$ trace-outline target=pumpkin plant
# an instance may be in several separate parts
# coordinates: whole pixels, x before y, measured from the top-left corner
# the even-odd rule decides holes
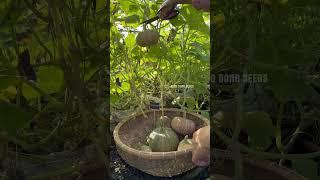
[[[179,16],[169,21],[155,22],[144,26],[140,24],[143,20],[147,19],[157,12],[160,2],[146,1],[127,2],[119,0],[114,2],[111,7],[113,11],[111,18],[111,23],[115,25],[111,27],[111,37],[112,41],[111,46],[111,96],[112,98],[111,105],[114,110],[127,109],[140,109],[148,105],[149,97],[160,99],[160,93],[159,78],[160,76],[167,85],[182,84],[186,69],[192,65],[190,84],[194,84],[197,95],[190,95],[194,100],[190,102],[191,110],[193,110],[191,103],[196,104],[195,102],[200,94],[208,94],[207,84],[209,80],[209,66],[208,62],[209,58],[209,43],[207,39],[209,36],[209,28],[206,23],[209,20],[207,15],[194,9],[191,5],[187,5],[182,8]],[[139,46],[139,40],[145,29],[148,33],[157,31],[160,35],[157,43],[146,47]],[[172,99],[177,98],[176,93],[171,89],[166,87],[163,93],[165,99]],[[193,62],[190,64],[185,62]]]
[[[147,138],[147,142],[151,149],[155,152],[159,152],[176,151],[179,144],[179,138],[178,136],[172,128],[168,127],[165,126],[166,121],[171,120],[166,116],[164,115],[163,98],[163,86],[164,86],[161,80],[160,79],[161,93],[160,91],[161,97],[161,114],[162,114],[157,121],[159,125],[159,126],[150,133]]]

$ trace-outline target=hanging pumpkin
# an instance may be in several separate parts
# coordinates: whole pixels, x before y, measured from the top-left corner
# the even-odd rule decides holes
[[[158,32],[154,30],[146,30],[142,32],[139,32],[136,38],[136,42],[139,46],[143,47],[147,47],[158,43],[160,36]]]
[[[171,122],[171,127],[178,133],[183,135],[187,135],[192,134],[195,130],[196,126],[194,122],[191,120],[181,117],[174,117]]]
[[[192,139],[188,139],[188,135],[186,135],[182,141],[181,140],[178,146],[178,152],[180,150],[191,149],[192,147]]]
[[[160,127],[155,129],[148,135],[147,142],[149,146],[153,152],[163,152],[174,151],[177,149],[179,142],[178,136],[177,135],[171,128],[165,127]]]

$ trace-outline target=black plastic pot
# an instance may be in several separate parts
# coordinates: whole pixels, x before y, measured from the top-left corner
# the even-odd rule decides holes
[[[95,155],[99,154],[95,152],[95,146],[91,145],[86,147],[75,152],[60,152],[53,154],[45,156],[41,156],[42,162],[40,160],[39,162],[31,161],[26,158],[21,157],[18,161],[18,165],[17,169],[23,172],[25,179],[32,180],[46,180],[50,179],[69,180],[77,179],[78,180],[101,180],[106,179],[107,175],[107,169],[104,162]],[[90,153],[87,152],[90,151]]]
[[[269,161],[253,159],[244,158],[243,163],[243,168],[244,180],[307,180],[306,178],[291,170],[287,168],[280,166],[277,164]],[[212,153],[213,160],[211,166],[210,171],[210,175],[219,174],[228,177],[233,178],[235,174],[234,175],[235,169],[235,162],[232,157],[231,152],[222,150],[215,149]]]

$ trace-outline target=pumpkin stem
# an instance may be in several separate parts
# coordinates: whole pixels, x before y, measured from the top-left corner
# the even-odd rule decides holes
[[[184,140],[188,139],[188,135],[187,134],[184,138]]]
[[[147,24],[143,24],[143,30],[144,32],[147,28]]]
[[[160,92],[161,90],[160,94],[161,92],[160,96],[161,94],[160,100],[161,98],[161,113],[162,115],[159,120],[160,120],[160,127],[164,127],[164,109],[163,105],[164,107],[163,102],[164,102],[163,97],[163,83],[161,79],[160,80],[160,84],[161,88]]]

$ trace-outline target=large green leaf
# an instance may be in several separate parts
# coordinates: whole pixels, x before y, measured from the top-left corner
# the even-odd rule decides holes
[[[9,87],[10,86],[15,85],[17,82],[17,80],[15,76],[17,76],[17,74],[15,70],[13,70],[9,69],[11,70],[0,71],[0,91]]]
[[[1,108],[0,115],[0,129],[6,131],[11,135],[13,135],[21,128],[31,119],[33,114],[29,112],[24,111],[20,108],[13,104],[8,103],[3,101],[0,101],[0,110]]]
[[[243,122],[242,126],[247,132],[249,136],[249,139],[250,145],[254,147],[254,148],[261,149],[261,150],[271,144],[271,138],[275,136],[275,128],[270,117],[267,113],[260,111],[256,111],[258,112],[249,112],[244,114]]]
[[[38,84],[39,88],[45,92],[45,93],[50,94],[54,93],[59,92],[64,82],[64,78],[63,71],[59,68],[52,66],[40,66],[37,73],[38,80]],[[40,96],[41,95],[30,86],[26,84],[24,84],[22,90],[23,95],[28,99],[32,99]]]
[[[172,25],[177,27],[182,25],[186,22],[185,21],[181,16],[177,16],[177,17],[170,20],[170,22]]]
[[[40,97],[40,95],[34,88],[27,84],[23,84],[22,87],[22,93],[25,98],[29,100],[32,99],[36,99],[34,98]]]
[[[191,6],[186,6],[182,8],[181,13],[181,14],[185,19],[191,30],[197,30],[207,35],[211,34],[210,33],[210,30],[208,26],[206,25],[203,17],[201,12],[200,12],[193,7]]]
[[[262,74],[266,74],[267,76],[266,83],[268,87],[272,90],[277,97],[278,99],[285,100],[298,100],[305,97],[305,94],[310,93],[312,93],[312,89],[307,83],[307,81],[304,75],[295,70],[275,65],[265,64],[259,63],[255,63],[255,64],[251,72],[254,73]]]
[[[136,42],[135,41],[135,35],[133,34],[128,34],[128,35],[125,40],[126,45],[129,47],[134,47]]]
[[[292,72],[280,71],[274,71],[273,73],[269,74],[268,78],[268,82],[271,87],[271,88],[278,97],[278,98],[286,100],[295,99],[299,99],[304,97],[306,93],[310,91],[310,87],[306,84],[306,82],[301,75]]]
[[[292,161],[292,165],[293,169],[294,169],[302,175],[309,179],[310,180],[319,180],[320,178],[317,173],[318,171],[318,167],[317,163],[313,160],[305,159],[300,159],[298,160],[294,160]]]

